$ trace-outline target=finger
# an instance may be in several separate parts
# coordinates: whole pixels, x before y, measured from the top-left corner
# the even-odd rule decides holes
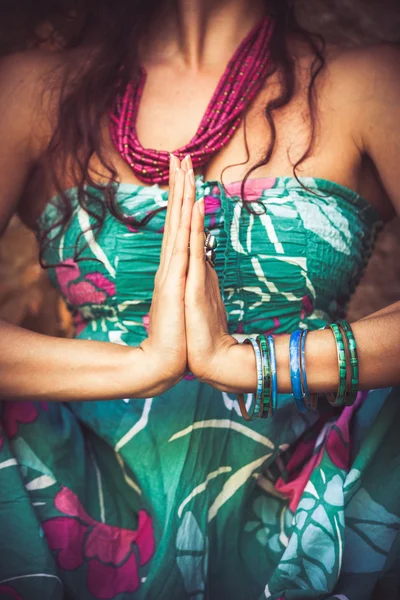
[[[160,258],[160,269],[164,268],[165,251],[165,247],[167,243],[168,233],[169,229],[169,225],[172,203],[171,199],[173,198],[175,183],[175,177],[177,168],[180,168],[180,160],[174,155],[170,153],[169,176],[169,187],[168,200],[165,220],[164,227],[164,233],[162,241],[161,253]]]
[[[181,166],[182,169],[186,172],[191,168],[192,168],[190,155],[188,154],[187,154],[182,161]]]
[[[195,203],[192,213],[190,239],[190,249],[189,272],[188,277],[195,288],[199,287],[204,288],[206,277],[206,264],[204,256],[204,198]]]
[[[191,216],[193,207],[195,200],[195,182],[193,170],[191,169],[184,174],[184,189],[183,196],[184,200],[183,202],[180,221],[174,242],[175,250],[179,247],[179,250],[184,247],[185,249],[187,259],[188,257],[188,249],[190,236]],[[190,218],[187,222],[187,214],[188,210],[190,214]],[[172,252],[174,252],[173,248]]]
[[[189,197],[194,204],[196,192],[195,181],[194,173],[192,168],[189,168],[185,175],[184,198]],[[187,162],[187,166],[191,167],[191,161],[189,156],[189,161]]]
[[[175,178],[174,192],[172,198],[168,200],[171,202],[169,221],[163,234],[166,235],[166,239],[164,257],[166,261],[166,266],[167,266],[171,257],[172,251],[179,228],[183,203],[185,183],[185,172],[180,168],[176,170]]]
[[[169,235],[173,236],[175,232],[175,239],[171,239],[171,245],[173,246],[181,226],[182,213],[184,202],[188,199],[189,203],[194,204],[195,198],[195,180],[193,171],[192,169],[187,172],[182,171],[184,179],[183,181],[182,204],[182,208],[180,213],[178,215],[178,208],[177,210],[178,203],[176,199],[174,199],[175,205],[174,211],[177,212],[171,212],[169,232]],[[176,194],[181,193],[177,190]],[[189,236],[188,238],[188,244],[189,242]]]
[[[178,279],[186,278],[189,260],[188,246],[189,242],[191,225],[192,213],[194,202],[193,197],[187,195],[184,201],[181,214],[181,219],[177,235],[175,240],[168,271],[168,278],[176,283]]]
[[[192,162],[190,154],[187,154],[184,160],[187,171],[186,172],[189,178],[185,180],[185,198],[188,194],[192,197],[194,202],[195,200],[196,188],[195,183],[195,179]]]

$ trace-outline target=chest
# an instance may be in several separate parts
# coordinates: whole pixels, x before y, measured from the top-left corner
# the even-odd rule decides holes
[[[285,107],[277,111],[270,110],[275,129],[273,134],[267,116],[272,103],[285,93],[285,86],[277,75],[271,76],[247,110],[235,135],[212,159],[203,173],[207,179],[219,179],[222,171],[226,170],[226,181],[240,180],[250,169],[264,161],[270,144],[274,141],[274,151],[267,165],[259,166],[252,176],[257,177],[272,175],[292,175],[293,165],[302,158],[310,143],[311,121],[307,95],[309,81],[308,70],[304,69],[297,76],[298,84],[294,96]],[[181,73],[167,69],[153,69],[149,68],[137,117],[137,134],[142,146],[171,152],[185,145],[194,137],[215,90],[216,74]],[[323,83],[319,82],[317,91],[320,96],[318,110],[319,127],[315,134],[315,147],[311,157],[302,164],[302,175],[316,175],[327,178],[335,164],[335,175],[350,184],[351,170],[356,168],[357,157],[345,120],[340,118],[337,108],[323,98]],[[339,152],[343,160],[338,161]]]
[[[277,75],[270,77],[248,109],[237,131],[226,145],[213,156],[201,173],[205,180],[221,181],[225,184],[243,179],[251,169],[251,178],[293,175],[293,166],[303,157],[310,143],[311,123],[307,95],[309,80],[309,71],[306,65],[297,75],[296,93],[284,108],[272,112],[274,130],[266,117],[269,104],[282,93],[282,85]],[[194,136],[215,90],[218,74],[199,74],[158,67],[147,69],[147,77],[140,102],[136,125],[139,140],[143,147],[169,151],[173,151],[187,144]],[[316,86],[317,105],[315,109],[314,143],[311,154],[302,161],[297,171],[297,175],[332,180],[357,191],[379,209],[384,201],[381,187],[372,170],[363,167],[359,153],[353,141],[351,127],[343,104],[338,103],[327,91],[334,87],[321,79]],[[37,216],[41,213],[48,200],[55,192],[44,168],[39,168],[29,182],[20,205],[20,215],[28,226],[34,227]],[[113,146],[109,132],[108,116],[105,114],[103,125],[104,157],[115,167],[119,181],[136,184],[141,183]],[[92,159],[92,168],[98,178],[106,181],[110,175],[95,155]],[[65,168],[59,175],[64,189],[74,186],[74,176]],[[273,143],[273,153],[266,164],[265,156]]]

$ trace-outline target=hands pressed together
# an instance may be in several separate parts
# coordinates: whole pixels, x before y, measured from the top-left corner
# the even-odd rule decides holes
[[[172,385],[181,380],[188,368],[200,381],[213,382],[218,379],[218,372],[226,362],[229,348],[237,345],[237,341],[228,333],[226,313],[219,289],[218,277],[214,269],[204,258],[204,199],[196,200],[195,180],[190,155],[181,162],[176,156],[171,156],[169,197],[159,267],[156,275],[153,298],[150,312],[149,333],[148,337],[140,346],[158,363],[160,376]]]
[[[252,347],[240,343],[228,333],[226,311],[221,297],[217,273],[204,256],[204,199],[196,200],[195,180],[190,155],[181,162],[172,155],[170,166],[170,190],[159,267],[156,275],[149,322],[149,334],[140,346],[145,355],[144,368],[148,370],[149,387],[156,394],[171,387],[180,381],[188,370],[200,380],[220,390],[235,393],[255,393],[257,377],[255,356]],[[392,323],[399,311],[397,302],[373,315],[352,324],[357,340],[358,354],[364,357],[360,374],[360,390],[398,385],[398,366],[393,348],[397,342],[396,334],[398,330]],[[336,392],[338,384],[338,355],[334,338],[328,330],[323,329],[307,334],[307,379],[309,392]],[[291,393],[292,387],[289,354],[290,334],[281,334],[274,337],[277,369],[279,376],[278,393]],[[379,332],[384,326],[389,340],[394,334],[395,340],[385,353],[379,345],[379,354],[371,343],[371,327],[376,322]]]

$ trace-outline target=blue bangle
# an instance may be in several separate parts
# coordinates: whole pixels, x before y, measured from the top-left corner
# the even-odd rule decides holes
[[[303,330],[298,329],[291,334],[289,347],[290,367],[290,373],[292,388],[292,393],[298,410],[303,413],[307,410],[304,401],[304,396],[301,383],[300,360],[300,343]]]
[[[305,399],[306,405],[308,410],[312,409],[311,401],[309,393],[306,373],[305,352],[305,346],[306,338],[308,331],[307,329],[303,331],[301,337],[301,379],[303,392]]]
[[[277,403],[278,399],[277,390],[278,390],[277,379],[276,356],[274,343],[274,339],[272,335],[268,334],[267,336],[267,340],[269,351],[271,370],[271,416],[273,416],[277,409]]]
[[[315,393],[309,393],[307,378],[306,373],[306,368],[305,349],[306,337],[308,333],[308,329],[302,331],[303,333],[301,339],[301,371],[302,387],[305,398],[307,409],[314,411],[317,409],[318,401],[318,395]]]
[[[255,400],[252,404],[252,410],[248,413],[249,420],[255,420],[259,416],[261,404],[263,396],[263,385],[264,381],[263,374],[263,369],[261,352],[257,343],[253,338],[248,338],[242,343],[251,344],[255,353],[257,372],[257,390]]]

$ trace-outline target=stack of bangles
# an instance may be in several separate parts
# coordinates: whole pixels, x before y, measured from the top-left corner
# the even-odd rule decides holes
[[[247,409],[243,394],[238,395],[239,404],[242,415],[246,421],[273,416],[278,407],[278,389],[275,348],[273,335],[259,335],[255,338],[246,338],[243,343],[252,345],[255,354],[257,373],[257,389],[256,394],[252,395],[251,406]],[[353,405],[356,399],[359,387],[359,371],[356,341],[350,325],[347,321],[342,320],[325,326],[332,331],[336,344],[339,375],[339,382],[336,394],[326,394],[331,405],[336,407]],[[307,382],[305,352],[307,329],[298,329],[291,334],[289,346],[289,358],[292,393],[297,409],[301,412],[316,410],[318,399],[317,394],[310,394]]]

